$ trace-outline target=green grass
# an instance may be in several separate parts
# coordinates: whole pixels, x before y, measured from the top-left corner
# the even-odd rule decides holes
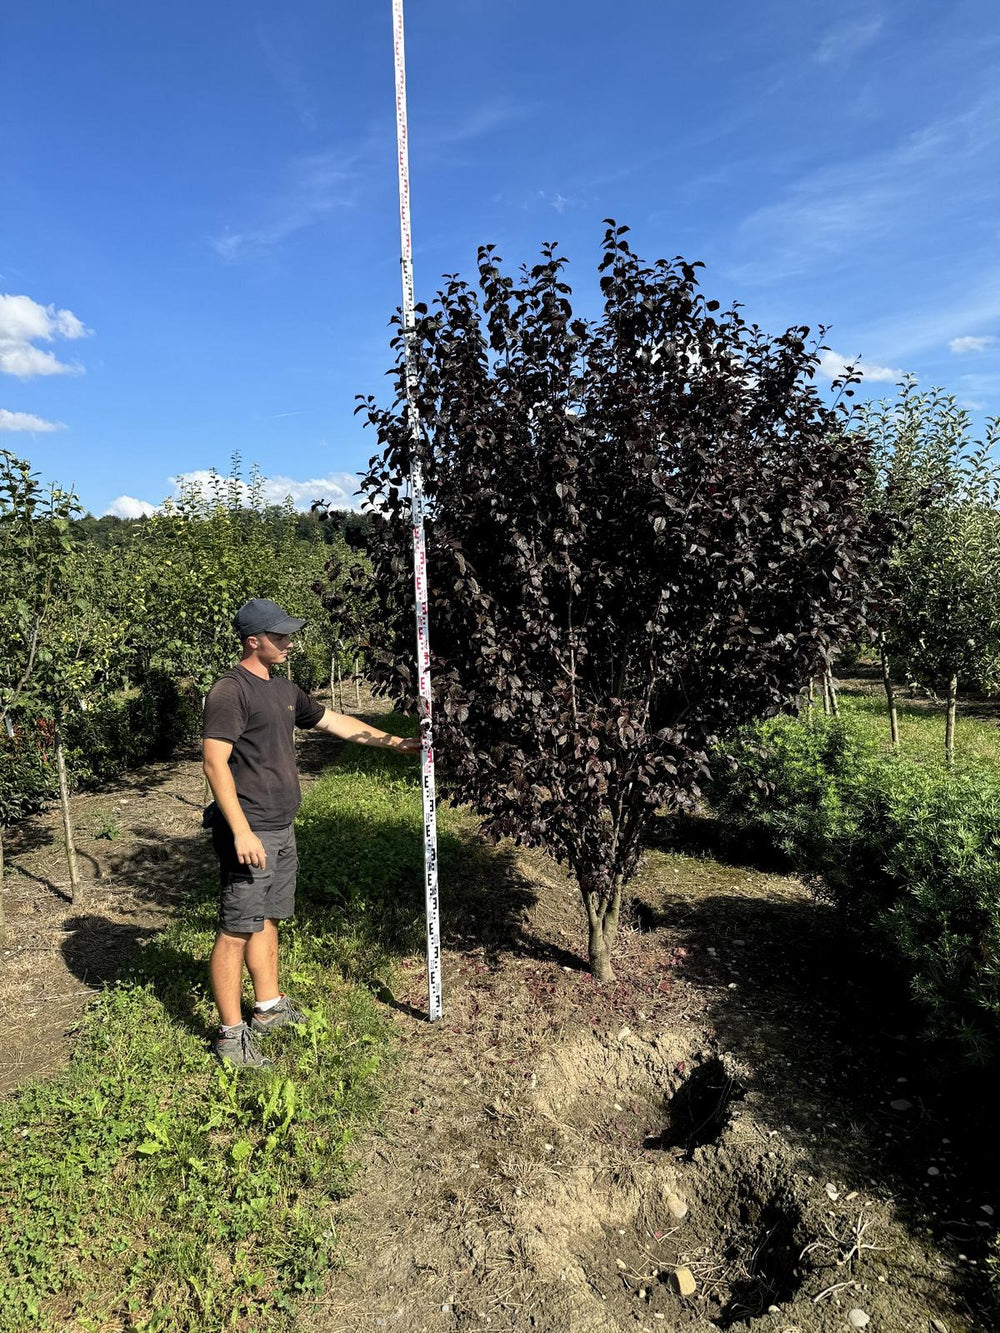
[[[276,1060],[273,1070],[221,1070],[208,1053],[206,1038],[214,1021],[205,963],[215,934],[215,884],[199,885],[175,925],[148,943],[128,976],[101,995],[88,1014],[71,1063],[51,1080],[25,1089],[0,1106],[0,1333],[101,1333],[122,1328],[144,1333],[210,1333],[232,1328],[259,1333],[290,1329],[299,1297],[319,1288],[339,1249],[331,1205],[351,1187],[351,1139],[377,1123],[386,1065],[394,1059],[386,1020],[371,991],[377,980],[392,982],[393,956],[422,935],[420,797],[416,763],[347,746],[329,773],[309,790],[300,817],[300,903],[295,923],[282,928],[283,984],[310,1012],[306,1033],[277,1032],[267,1040]],[[463,818],[442,810],[443,845],[458,853],[464,841],[452,830]]]
[[[899,753],[905,758],[935,767],[945,767],[944,746],[944,705],[917,704],[899,698],[897,705],[900,736]],[[986,769],[1000,776],[1000,725],[960,715],[956,719],[956,765],[970,769]],[[890,753],[889,724],[887,706],[883,695],[844,689],[839,696],[841,711],[873,750]]]

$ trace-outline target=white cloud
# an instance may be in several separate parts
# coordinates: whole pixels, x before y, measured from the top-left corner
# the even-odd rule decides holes
[[[867,19],[840,24],[830,29],[825,35],[815,53],[814,59],[820,64],[829,64],[846,60],[873,42],[877,37],[883,26],[884,20],[880,15],[876,15]]]
[[[150,503],[130,496],[122,495],[115,499],[104,512],[104,516],[114,516],[125,519],[133,519],[150,516],[156,511],[157,507]]]
[[[897,382],[902,379],[905,371],[871,362],[867,362],[860,358],[845,358],[838,353],[829,349],[821,351],[818,369],[819,373],[832,379],[840,377],[850,365],[861,371],[866,382]]]
[[[83,373],[81,366],[60,361],[53,352],[34,346],[38,341],[51,342],[58,338],[74,340],[87,336],[90,332],[73,312],[50,305],[44,306],[25,295],[0,294],[0,371],[24,379],[42,375]]]
[[[0,408],[0,432],[26,432],[47,433],[65,429],[65,424],[58,422],[50,422],[26,412],[13,412],[6,409]]]
[[[352,473],[330,473],[325,477],[300,481],[284,476],[267,477],[263,483],[262,498],[266,504],[281,505],[288,496],[297,510],[307,510],[314,500],[323,500],[332,508],[360,510],[362,500],[354,494],[358,487],[358,478]],[[201,469],[182,474],[172,478],[177,495],[181,489],[194,489],[205,494],[212,494],[213,475],[209,470]],[[239,494],[245,499],[249,497],[249,488],[245,482],[238,482]],[[229,480],[222,477],[223,494],[228,493]]]
[[[948,344],[952,353],[961,354],[968,352],[978,352],[986,350],[998,341],[994,336],[988,335],[984,336],[962,336],[951,339]]]

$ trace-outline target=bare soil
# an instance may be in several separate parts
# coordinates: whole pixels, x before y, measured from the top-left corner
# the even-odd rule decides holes
[[[481,1329],[583,1333],[748,1329],[778,1333],[834,1333],[867,1314],[871,1333],[989,1333],[981,1273],[997,1207],[993,1104],[973,1075],[959,1074],[949,1054],[921,1043],[904,1000],[905,983],[869,957],[799,881],[770,867],[719,860],[713,821],[662,819],[652,831],[616,956],[617,983],[598,987],[582,965],[583,919],[576,887],[550,859],[506,846],[489,853],[482,894],[454,901],[443,884],[445,1014],[428,1025],[422,957],[404,958],[392,1011],[404,1057],[380,1132],[361,1145],[356,1189],[338,1217],[347,1262],[323,1297],[301,1313],[302,1333]],[[28,822],[9,837],[6,900],[10,923],[0,993],[6,1015],[0,1051],[0,1091],[44,1075],[68,1058],[74,1025],[94,990],[115,980],[177,907],[184,887],[212,864],[200,823],[203,782],[194,750],[169,764],[153,765],[109,791],[75,797],[73,813],[88,876],[82,902],[69,904],[57,811]],[[325,739],[308,737],[302,755],[305,780],[323,764]],[[694,1293],[681,1296],[677,1269],[694,1281]]]

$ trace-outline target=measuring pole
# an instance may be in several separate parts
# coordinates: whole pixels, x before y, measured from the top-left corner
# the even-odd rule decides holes
[[[393,0],[394,53],[401,247],[402,309],[405,356],[405,387],[411,442],[410,489],[411,493],[419,705],[422,746],[421,755],[429,1013],[430,1022],[442,1017],[442,1001],[435,789],[427,593],[427,568],[424,523],[425,502],[419,454],[421,431],[416,398],[416,381],[413,355],[414,317],[414,290],[409,191],[408,142],[406,100],[403,0]]]

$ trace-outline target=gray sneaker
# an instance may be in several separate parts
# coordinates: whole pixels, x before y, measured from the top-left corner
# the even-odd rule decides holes
[[[220,1027],[212,1043],[213,1052],[222,1063],[228,1062],[237,1065],[259,1067],[270,1067],[272,1062],[261,1054],[257,1046],[250,1028],[246,1023],[228,1029]]]
[[[266,1011],[258,1008],[254,1009],[251,1021],[252,1033],[261,1034],[268,1032],[274,1028],[288,1025],[303,1026],[307,1023],[306,1015],[297,1010],[285,995],[281,995],[277,1003]]]

